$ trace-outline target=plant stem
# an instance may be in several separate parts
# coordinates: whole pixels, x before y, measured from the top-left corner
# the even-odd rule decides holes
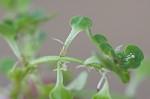
[[[66,52],[67,49],[73,40],[80,31],[73,28],[72,29],[64,44],[64,45],[60,52],[60,56],[65,56]]]
[[[104,53],[103,52],[100,48],[98,43],[94,41],[96,40],[93,39],[93,36],[91,30],[92,29],[86,29],[87,33],[88,36],[92,43],[96,45],[95,46],[99,49],[100,53]]]
[[[29,66],[31,67],[23,67],[23,70],[20,75],[21,75],[21,79],[16,78],[13,80],[12,87],[10,91],[9,97],[10,95],[11,99],[18,99],[18,98],[23,86],[22,85],[23,80],[31,69],[35,68],[33,67]]]
[[[43,56],[45,57],[41,57],[35,60],[31,61],[29,65],[35,66],[36,65],[47,62],[57,62],[61,60],[63,61],[67,61],[72,62],[79,63],[80,65],[84,65],[84,61],[78,58],[71,57],[67,57],[63,56],[64,57],[58,56]],[[102,67],[98,64],[90,64],[86,65],[86,66],[98,68],[100,68]]]
[[[7,41],[12,50],[20,62],[21,60],[26,67],[27,62],[28,63],[25,58],[18,45],[15,39],[7,39]]]
[[[92,42],[93,42],[92,34],[91,29],[86,29],[88,37],[89,37]]]
[[[60,86],[58,85],[63,84],[63,77],[61,69],[61,67],[63,63],[60,61],[58,61],[57,64],[57,79],[56,86]]]
[[[21,83],[20,82],[15,80],[13,83],[13,84],[10,94],[11,99],[18,99],[18,94],[21,92],[19,90],[21,89],[20,85],[21,87]]]
[[[53,56],[43,56],[45,57],[41,57],[37,59],[30,62],[30,65],[35,65],[47,62],[56,62],[62,60],[73,62],[80,63],[78,64],[82,64],[85,62],[83,60],[76,58],[71,57],[67,57]]]
[[[7,40],[8,43],[14,53],[19,60],[21,60],[22,56],[18,46],[15,40],[16,39],[11,39]]]

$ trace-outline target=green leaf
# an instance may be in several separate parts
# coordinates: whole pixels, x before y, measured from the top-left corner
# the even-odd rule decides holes
[[[111,45],[107,43],[102,43],[100,46],[101,50],[106,54],[109,55],[113,55],[114,53],[114,51]]]
[[[107,43],[108,41],[106,37],[100,34],[95,34],[93,37],[93,38],[98,45],[100,45],[104,43]]]
[[[50,93],[50,99],[73,99],[71,92],[65,88],[61,83],[60,85],[54,88]]]
[[[6,22],[5,23],[1,23],[0,26],[0,33],[3,37],[8,39],[13,38],[16,36],[16,32],[15,29],[16,31],[14,24],[9,22],[10,23]]]
[[[139,48],[135,45],[128,45],[125,49],[125,53],[127,57],[126,59],[130,68],[135,68],[139,67],[141,62],[144,58],[143,52],[142,52],[140,48]]]
[[[8,73],[11,69],[13,66],[15,62],[12,58],[3,58],[1,59],[0,60],[0,72],[2,72],[4,74],[8,74]]]
[[[67,86],[67,89],[72,90],[78,91],[82,90],[85,85],[87,80],[88,74],[87,72],[83,72],[79,74],[78,77]]]
[[[76,29],[80,31],[82,31],[91,27],[92,23],[91,19],[89,17],[83,16],[76,16],[72,18],[70,22],[72,28]]]
[[[24,14],[18,16],[16,23],[18,27],[17,30],[19,33],[21,32],[25,33],[23,32],[27,33],[31,33],[29,34],[34,33],[35,33],[39,26],[44,22],[46,22],[52,19],[58,15],[55,13],[51,15],[47,16],[44,16],[43,12],[41,11],[35,11],[35,12]]]
[[[109,93],[109,86],[107,80],[105,80],[105,82],[101,90],[96,94],[91,98],[93,99],[112,99]]]
[[[123,83],[125,83],[129,82],[130,78],[130,72],[126,70],[121,69],[117,69],[117,71],[115,71],[118,76],[119,76]]]

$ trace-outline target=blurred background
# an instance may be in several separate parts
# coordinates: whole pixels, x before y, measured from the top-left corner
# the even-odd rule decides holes
[[[44,11],[48,15],[52,13],[58,13],[57,17],[43,25],[43,30],[47,32],[46,40],[42,46],[40,50],[39,56],[58,55],[62,47],[62,45],[51,38],[56,38],[62,41],[65,41],[71,29],[69,22],[70,18],[77,15],[81,15],[88,16],[92,19],[93,23],[92,27],[92,31],[96,33],[100,33],[104,35],[108,38],[110,43],[112,44],[114,48],[120,45],[125,45],[131,43],[138,45],[143,51],[146,57],[150,56],[150,43],[149,45],[150,39],[150,1],[148,0],[33,0],[30,10],[40,9]],[[75,39],[71,45],[68,50],[67,56],[71,56],[78,57],[82,59],[86,59],[86,58],[90,57],[91,53],[97,50],[93,48],[95,48],[89,40],[85,32],[81,32]],[[122,83],[116,76],[110,74],[109,85],[110,83],[110,91],[116,93],[123,93],[127,85]],[[146,79],[145,81],[141,83],[137,90],[136,99],[149,99],[150,85],[150,80]],[[100,75],[92,69],[89,75],[85,90],[86,89],[90,89],[95,90],[98,82],[100,78]],[[14,54],[10,49],[8,45],[1,36],[0,39],[0,57],[7,56],[11,56],[15,58]],[[75,76],[82,71],[87,69],[75,69],[76,64],[70,64],[69,70]],[[0,72],[0,86],[4,86],[8,84],[7,78]],[[48,74],[47,76],[55,75],[55,72],[48,70],[43,71]],[[5,12],[0,8],[0,18],[2,19]]]

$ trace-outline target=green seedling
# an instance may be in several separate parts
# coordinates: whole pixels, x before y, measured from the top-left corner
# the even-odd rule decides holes
[[[70,21],[71,31],[69,35],[64,43],[59,55],[53,56],[44,56],[37,58],[36,56],[45,36],[44,32],[40,31],[40,26],[45,22],[53,18],[57,14],[53,14],[49,16],[45,16],[40,12],[30,12],[32,13],[25,12],[28,8],[30,0],[16,0],[13,2],[10,0],[0,0],[0,4],[5,8],[11,12],[15,10],[17,12],[12,16],[16,17],[8,17],[2,22],[0,22],[0,35],[7,41],[17,58],[16,64],[12,59],[5,60],[0,61],[0,71],[4,74],[9,78],[11,82],[11,86],[9,90],[7,90],[8,97],[11,99],[20,99],[20,97],[26,98],[28,99],[32,99],[32,91],[36,93],[38,99],[45,99],[45,97],[51,99],[73,99],[76,97],[75,94],[77,91],[81,91],[85,85],[87,81],[88,76],[87,72],[83,72],[74,80],[70,83],[64,84],[63,78],[65,77],[62,72],[62,71],[66,72],[68,69],[66,63],[76,63],[80,65],[79,67],[85,67],[89,70],[92,69],[97,71],[102,77],[99,82],[97,86],[97,93],[93,94],[92,99],[112,99],[109,92],[109,87],[107,77],[105,76],[108,72],[112,72],[118,76],[121,81],[125,83],[129,82],[130,78],[130,74],[129,70],[138,68],[144,58],[143,52],[136,45],[130,44],[126,46],[123,50],[115,50],[109,42],[106,37],[99,33],[95,34],[91,31],[92,22],[90,18],[86,16],[77,16],[73,17]],[[78,58],[66,56],[67,50],[76,36],[85,29],[88,36],[94,45],[98,48],[98,52],[94,53],[88,58],[84,60]],[[41,63],[57,63],[56,69],[57,73],[56,84],[52,83],[49,83],[47,89],[41,80],[36,79],[40,79],[38,75],[38,66],[42,67]],[[29,81],[32,87],[30,88],[27,87]],[[28,79],[32,76],[30,75],[34,75],[33,79]],[[31,81],[34,80],[34,82]]]

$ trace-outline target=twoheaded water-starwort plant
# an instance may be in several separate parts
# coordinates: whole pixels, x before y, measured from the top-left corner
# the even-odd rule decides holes
[[[98,72],[101,76],[100,80],[97,85],[97,93],[93,94],[92,99],[112,99],[112,98],[109,92],[109,85],[108,81],[109,81],[108,77],[106,76],[108,72],[112,72],[119,77],[123,83],[129,82],[130,78],[130,74],[129,70],[138,68],[140,66],[141,62],[144,58],[143,52],[137,46],[133,44],[129,44],[121,48],[119,47],[115,49],[112,47],[107,38],[103,35],[99,33],[96,34],[92,32],[91,28],[92,24],[92,20],[86,16],[74,16],[70,21],[71,31],[69,35],[64,43],[59,55],[53,56],[47,56],[37,57],[36,55],[38,51],[40,45],[43,40],[44,36],[43,32],[39,31],[39,28],[42,23],[54,17],[55,15],[51,15],[47,17],[39,12],[29,13],[24,13],[23,9],[16,14],[12,17],[7,19],[0,23],[0,34],[8,43],[10,47],[16,56],[18,60],[15,64],[14,61],[9,61],[11,60],[4,61],[2,65],[0,65],[0,70],[8,76],[11,81],[11,85],[10,86],[5,94],[6,99],[34,99],[32,96],[34,94],[35,99],[74,99],[77,97],[74,93],[77,91],[81,90],[84,86],[86,82],[87,76],[87,72],[81,73],[74,81],[67,85],[64,85],[64,73],[67,67],[66,63],[70,63],[74,62],[87,68],[93,69],[93,70]],[[90,57],[85,60],[80,59],[75,57],[67,56],[67,50],[73,41],[76,36],[81,34],[79,33],[86,30],[86,34],[89,39],[95,46],[99,51],[94,53]],[[37,69],[40,64],[45,63],[51,63],[55,62],[57,66],[56,67],[57,76],[55,84],[44,85],[40,80],[37,74]],[[10,7],[14,9],[22,3],[17,3],[18,4]],[[5,7],[8,7],[6,2]]]

